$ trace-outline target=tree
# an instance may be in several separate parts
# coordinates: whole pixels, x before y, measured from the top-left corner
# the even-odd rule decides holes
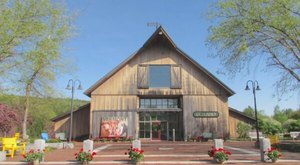
[[[237,133],[239,134],[239,138],[243,138],[244,139],[248,137],[248,134],[251,129],[251,125],[247,124],[243,122],[238,122],[237,127]]]
[[[14,109],[3,104],[0,104],[0,130],[2,135],[6,136],[6,134],[12,130],[14,128],[15,128],[18,123],[20,123],[20,118],[15,109]]]
[[[215,9],[211,14],[213,18],[218,20],[217,24],[216,24],[210,28],[210,35],[207,42],[218,51],[212,57],[219,57],[223,65],[228,72],[233,75],[240,72],[256,60],[264,60],[268,69],[277,71],[279,77],[275,84],[278,90],[281,94],[299,89],[300,85],[300,4],[298,0],[282,0],[278,1],[260,0],[224,0],[218,2]]]
[[[253,117],[255,117],[254,110],[251,106],[249,106],[243,110],[243,113],[248,116],[251,117],[255,118]]]
[[[30,98],[33,96],[44,96],[52,90],[51,86],[56,79],[59,73],[63,73],[65,66],[60,51],[62,44],[70,35],[71,28],[70,23],[71,18],[66,13],[65,9],[55,4],[50,0],[25,0],[23,1],[14,0],[10,1],[1,1],[0,13],[4,14],[3,19],[4,24],[10,24],[3,28],[0,25],[0,35],[4,33],[4,37],[0,37],[1,38],[9,38],[0,42],[1,47],[0,52],[0,63],[4,63],[7,66],[14,66],[14,69],[10,67],[11,72],[13,72],[13,81],[17,80],[18,84],[23,90],[25,94],[25,105],[23,125],[22,127],[23,138],[25,138],[27,131],[27,120],[30,107]]]
[[[280,110],[279,106],[277,105],[276,107],[275,105],[273,119],[274,119],[278,121],[282,124],[289,119],[288,118],[288,117],[284,110]]]
[[[281,123],[271,118],[265,117],[267,118],[259,118],[259,129],[265,134],[270,135],[274,135],[278,133],[282,132],[282,127]]]

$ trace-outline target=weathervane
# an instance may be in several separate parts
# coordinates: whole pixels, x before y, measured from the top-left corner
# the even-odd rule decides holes
[[[148,28],[149,27],[154,27],[152,26],[156,27],[157,30],[161,25],[159,24],[161,23],[156,22],[151,22],[147,23]]]

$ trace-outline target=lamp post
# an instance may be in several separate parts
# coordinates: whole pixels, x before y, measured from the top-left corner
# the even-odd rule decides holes
[[[250,90],[249,86],[248,85],[249,83],[252,84],[252,89],[254,97],[254,104],[255,112],[255,116],[256,124],[255,122],[256,132],[257,136],[256,145],[259,146],[259,135],[258,124],[259,126],[258,122],[257,113],[256,96],[256,90],[261,90],[258,84],[258,81],[254,80],[255,81],[249,80],[248,80],[246,84],[246,86],[245,90]]]
[[[73,117],[73,105],[74,95],[76,82],[78,83],[78,87],[77,90],[82,90],[82,88],[80,80],[76,79],[75,80],[71,79],[68,82],[68,84],[66,88],[66,90],[71,90],[72,96],[71,101],[71,105],[70,120],[70,127],[69,138],[69,142],[71,142],[72,137]]]

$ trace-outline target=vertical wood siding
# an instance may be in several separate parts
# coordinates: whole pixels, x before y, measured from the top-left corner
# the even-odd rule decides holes
[[[223,97],[209,96],[183,96],[183,115],[186,120],[184,122],[184,129],[185,135],[190,137],[194,136],[198,136],[202,135],[203,132],[211,132],[215,138],[223,138],[228,137],[229,133],[228,128],[228,112],[227,99]],[[194,118],[192,113],[196,111],[218,111],[219,113],[219,117],[215,118]]]
[[[130,137],[135,137],[136,129],[136,122],[137,124],[136,118],[136,114],[138,114],[134,111],[113,111],[109,112],[105,111],[94,111],[93,114],[93,127],[92,136],[93,138],[98,137],[100,136],[100,132],[101,132],[100,128],[103,116],[106,117],[126,117],[128,120],[128,125],[127,136]]]
[[[209,76],[197,67],[173,48],[164,38],[155,40],[140,52],[123,67],[95,89],[91,94],[91,115],[94,122],[90,122],[90,127],[93,128],[98,129],[101,115],[98,115],[98,111],[105,110],[134,110],[138,109],[138,98],[141,96],[178,96],[183,97],[183,121],[185,135],[201,135],[202,132],[209,131],[213,132],[216,137],[223,137],[228,136],[228,103],[227,105],[228,92]],[[171,65],[172,83],[171,88],[148,88],[147,84],[148,80],[148,72],[147,65],[157,65],[155,64],[167,65]],[[205,118],[197,119],[192,116],[194,111],[218,111],[221,115],[217,118]],[[91,132],[97,136],[98,132],[91,130]],[[97,116],[94,116],[93,111],[97,111]],[[176,77],[178,78],[176,82]]]
[[[84,136],[89,136],[90,124],[89,126],[90,118],[90,106],[88,106],[81,110],[75,111],[73,114],[73,138]],[[54,123],[54,131],[57,132],[62,132],[66,133],[66,137],[69,137],[70,121],[70,115]]]
[[[249,120],[249,119],[242,116],[238,114],[231,112],[229,114],[229,123],[230,137],[233,138],[238,138],[237,128],[237,124],[240,122],[242,122],[250,125],[254,125],[255,123],[255,121]]]

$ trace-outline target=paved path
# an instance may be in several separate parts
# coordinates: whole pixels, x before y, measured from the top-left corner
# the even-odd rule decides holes
[[[169,165],[174,164],[213,164],[212,158],[207,155],[207,152],[213,144],[212,142],[205,142],[201,143],[197,142],[193,143],[189,142],[142,142],[142,149],[145,150],[145,158],[142,164],[154,164],[156,165],[165,164]],[[131,142],[107,143],[102,143],[94,142],[94,151],[98,153],[90,163],[91,164],[103,164],[107,165],[114,164],[130,164],[128,157],[129,156],[124,154],[131,145]],[[225,149],[233,152],[226,164],[265,164],[260,161],[259,149],[254,148],[253,142],[224,142]],[[67,149],[55,150],[45,154],[45,161],[40,163],[47,165],[79,164],[75,160],[74,154],[82,148],[82,143],[75,143],[75,149]],[[300,164],[300,158],[298,153],[283,152],[284,157],[277,162],[276,165],[286,164],[293,165]],[[9,158],[4,162],[0,162],[0,164],[27,164],[21,156],[18,153],[15,158]]]

